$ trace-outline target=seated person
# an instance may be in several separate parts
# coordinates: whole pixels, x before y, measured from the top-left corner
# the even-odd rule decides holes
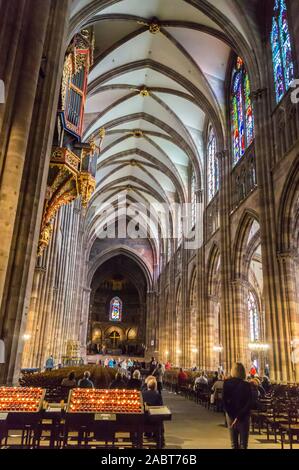
[[[142,381],[141,380],[141,374],[139,370],[135,370],[132,376],[128,382],[126,388],[132,390],[141,390]]]
[[[109,387],[111,389],[124,389],[126,388],[126,384],[123,379],[122,376],[122,374],[118,372],[117,374],[116,372],[115,378],[111,383]]]
[[[265,376],[264,376],[262,381],[261,384],[261,385],[265,391],[265,393],[269,393],[270,392],[272,387],[271,384],[269,377]]]
[[[220,411],[222,406],[222,398],[224,382],[224,378],[223,374],[218,375],[218,379],[214,384],[211,389],[212,394],[211,395],[211,403],[217,404],[216,405],[217,411]]]
[[[186,373],[186,371],[185,373],[181,367],[177,379],[176,392],[177,394],[180,389],[180,388],[186,386],[188,377]]]
[[[73,371],[69,373],[68,377],[63,379],[61,383],[62,388],[63,387],[70,388],[75,388],[77,385],[77,383],[75,379],[75,374]]]
[[[147,383],[148,385],[148,383],[151,379],[155,379],[156,381],[156,378],[152,375],[148,375],[150,376],[147,376],[145,380],[143,386],[142,384],[141,391],[143,392],[148,390]]]
[[[206,376],[204,371],[203,371],[200,376],[195,379],[194,385],[194,389],[196,390],[200,389],[204,389],[208,387],[208,380]]]
[[[144,404],[145,403],[150,406],[162,406],[163,404],[162,396],[158,393],[157,388],[157,382],[155,378],[153,378],[147,381],[147,390],[142,392]]]
[[[79,388],[94,388],[94,384],[93,383],[90,379],[90,375],[91,375],[89,371],[85,371],[82,379],[79,380],[78,385]]]
[[[224,378],[223,374],[220,374],[217,380],[213,385],[212,388],[212,392],[216,394],[216,396],[219,390],[220,394],[223,390],[224,380]]]

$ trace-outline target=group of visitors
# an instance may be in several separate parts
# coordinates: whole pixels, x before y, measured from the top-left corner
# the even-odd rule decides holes
[[[202,371],[194,381],[193,387],[194,391],[209,390],[211,403],[215,403],[220,396],[222,409],[225,413],[227,426],[230,432],[232,449],[246,449],[248,445],[250,418],[251,410],[257,408],[259,399],[265,397],[272,387],[269,379],[266,375],[261,379],[257,376],[257,371],[251,368],[248,377],[244,366],[240,363],[235,363],[228,377],[221,372],[215,372],[211,375]],[[111,389],[132,389],[141,391],[145,403],[150,406],[163,406],[162,392],[164,372],[170,368],[168,363],[164,364],[157,362],[153,356],[148,367],[146,377],[142,377],[140,367],[130,359],[126,359],[113,362],[113,366],[117,371],[109,387]],[[90,376],[90,372],[86,371],[77,384],[74,371],[66,378],[60,384],[64,387],[95,388]],[[177,377],[177,393],[188,383],[188,374],[181,368]],[[103,365],[110,367],[109,362],[113,359],[107,358],[108,362]]]
[[[69,388],[70,389],[78,387],[79,388],[94,388],[94,384],[91,380],[90,377],[91,375],[89,371],[85,371],[82,378],[77,382],[75,377],[75,373],[73,371],[69,373],[68,377],[63,379],[61,383],[61,386],[65,388]]]
[[[162,393],[163,385],[164,368],[162,364],[156,362],[154,358],[151,360],[147,377],[146,377],[143,382],[140,370],[138,368],[134,368],[134,363],[129,359],[121,362],[117,364],[118,369],[113,380],[112,381],[109,386],[110,389],[123,389],[138,390],[142,392],[144,402],[150,406],[159,406],[163,405]],[[94,384],[90,377],[91,375],[89,371],[85,371],[82,378],[77,383],[74,372],[70,372],[67,378],[64,378],[61,383],[62,387],[71,389],[76,387],[81,388],[94,388]],[[124,368],[124,361],[126,365]]]

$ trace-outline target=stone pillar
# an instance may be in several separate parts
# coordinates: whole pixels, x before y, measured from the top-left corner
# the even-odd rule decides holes
[[[157,293],[154,291],[147,291],[147,307],[146,330],[146,360],[149,360],[151,356],[154,356],[154,353],[159,334],[157,330],[158,324],[157,308],[158,306],[157,297]]]
[[[0,132],[1,188],[0,192],[1,222],[3,229],[3,239],[0,256],[0,296],[1,302],[0,329],[6,345],[6,365],[0,365],[0,383],[10,383],[17,379],[21,362],[22,346],[19,342],[19,336],[25,332],[25,320],[30,301],[30,296],[33,279],[40,222],[43,206],[51,147],[66,43],[69,1],[32,0],[24,1],[13,0],[1,3],[1,18],[5,20],[1,30],[0,67],[4,64],[5,72],[4,79],[6,86],[6,105],[0,107]],[[12,49],[6,45],[6,41],[12,45]]]
[[[218,299],[211,295],[209,295],[207,304],[208,306],[207,311],[205,316],[206,320],[205,334],[205,361],[204,368],[207,370],[217,370],[219,364],[216,362],[219,362],[217,357],[218,353],[215,353],[213,347],[218,344],[218,340],[215,339],[215,319],[218,303]]]
[[[188,308],[188,299],[187,297],[189,293],[188,282],[188,263],[187,250],[183,248],[183,243],[182,241],[181,270],[181,304],[182,326],[182,330],[180,335],[181,341],[181,346],[179,346],[182,352],[181,355],[181,361],[180,365],[184,367],[189,367],[191,359],[190,342],[190,308]]]
[[[232,261],[230,226],[230,185],[230,155],[228,151],[222,151],[217,154],[219,165],[220,178],[219,201],[221,242],[220,246],[221,266],[220,264],[221,287],[221,308],[223,347],[223,354],[222,352],[224,370],[229,371],[238,354],[237,352],[234,333],[233,300],[232,283],[231,285],[232,275],[231,259]]]
[[[201,369],[205,362],[205,314],[206,310],[205,305],[205,279],[206,281],[205,265],[204,248],[202,247],[198,250],[197,257],[197,271],[198,275],[197,286],[198,322],[197,320],[198,336],[198,340],[197,347],[198,351],[197,355],[198,359],[198,365]]]
[[[80,335],[79,339],[81,344],[81,354],[82,358],[86,359],[86,349],[87,337],[89,322],[90,303],[90,299],[91,289],[87,287],[83,287],[82,305],[81,309],[80,328]]]
[[[272,180],[273,150],[273,138],[269,113],[269,103],[270,99],[269,90],[263,89],[253,93],[255,117],[255,139],[257,170],[257,181],[260,192],[260,219],[264,290],[266,335],[266,339],[270,346],[269,356],[270,362],[270,373],[272,378],[278,381],[290,381],[293,377],[290,339],[290,327],[288,317],[282,297],[281,285],[282,281],[278,267],[276,225],[276,217],[274,193]]]
[[[289,338],[292,356],[291,358],[292,362],[292,381],[298,382],[299,378],[299,357],[298,353],[299,343],[299,301],[295,283],[296,277],[296,268],[295,270],[296,257],[294,253],[290,252],[286,253],[279,253],[279,266],[282,282],[281,286],[282,288],[282,296],[284,308],[284,313],[287,317],[289,325]]]
[[[16,19],[16,37],[13,44],[18,40],[18,46],[19,50],[13,58],[16,61],[14,65],[15,75],[6,85],[8,94],[14,92],[14,99],[9,98],[5,106],[4,118],[5,126],[2,130],[1,140],[4,144],[1,149],[1,159],[2,163],[0,197],[1,210],[0,215],[1,237],[0,262],[0,299],[2,298],[10,253],[17,210],[27,145],[30,131],[30,127],[36,94],[47,26],[50,5],[50,1],[42,2],[23,1],[19,2],[5,2],[4,16],[7,22],[1,24],[6,29],[9,36],[15,28],[15,24],[12,19]],[[18,21],[19,5],[21,9],[22,22]],[[5,122],[8,117],[8,105],[10,105],[10,122]],[[8,11],[12,15],[11,22],[7,15]],[[6,54],[1,43],[0,50]],[[23,32],[21,26],[25,27]],[[2,3],[2,11],[4,6]]]
[[[34,337],[36,333],[36,325],[38,314],[38,301],[40,292],[41,278],[45,273],[45,269],[41,266],[36,266],[35,270],[32,290],[31,297],[30,306],[27,318],[25,334],[27,336],[22,355],[22,368],[30,367],[33,366],[32,361],[32,353],[31,355],[33,345]]]
[[[232,284],[234,291],[234,335],[236,342],[236,358],[235,358],[238,362],[242,362],[247,369],[247,371],[250,366],[250,359],[246,353],[248,350],[248,335],[246,332],[246,328],[248,324],[247,320],[248,314],[247,299],[248,289],[248,285],[240,279],[237,279],[232,282]]]

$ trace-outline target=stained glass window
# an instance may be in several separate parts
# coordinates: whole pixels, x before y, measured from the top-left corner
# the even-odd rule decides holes
[[[120,298],[119,297],[115,297],[111,300],[110,305],[110,309],[109,320],[112,321],[121,321],[122,317],[122,302]]]
[[[210,201],[215,195],[219,188],[219,169],[218,160],[216,156],[216,139],[214,131],[212,127],[211,127],[209,132],[208,139],[207,155],[208,159],[208,201]]]
[[[254,140],[254,120],[249,77],[242,59],[238,57],[233,71],[232,82],[231,105],[232,136],[233,144],[233,156],[234,164],[236,164],[244,154],[246,150]]]
[[[259,314],[257,302],[255,295],[251,292],[249,292],[248,297],[248,310],[249,314],[250,332],[250,339],[252,342],[261,340],[260,339],[260,331],[259,318]]]
[[[294,65],[292,57],[291,43],[288,22],[286,5],[285,0],[275,0],[274,11],[272,23],[271,42],[275,89],[277,103],[280,101],[288,90],[294,78]]]

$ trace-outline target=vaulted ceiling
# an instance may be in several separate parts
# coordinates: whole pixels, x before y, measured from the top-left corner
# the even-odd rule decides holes
[[[224,140],[227,131],[225,126],[226,108],[225,81],[232,50],[250,48],[250,31],[237,1],[229,0],[104,0],[74,0],[72,6],[72,28],[93,25],[95,33],[95,60],[89,76],[88,93],[85,110],[85,123],[84,140],[91,138],[99,139],[99,129],[104,128],[106,132],[97,166],[97,187],[90,205],[90,225],[103,221],[103,205],[114,203],[120,193],[125,193],[132,202],[158,203],[187,202],[191,199],[188,190],[188,179],[192,168],[196,176],[197,187],[202,189],[205,185],[204,170],[205,149],[204,138],[207,123],[212,122],[217,132]]]

